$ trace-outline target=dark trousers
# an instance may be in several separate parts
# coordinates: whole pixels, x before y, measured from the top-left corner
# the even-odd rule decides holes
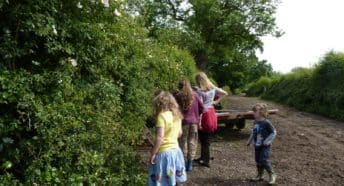
[[[269,157],[271,153],[271,147],[270,145],[268,146],[263,146],[255,147],[255,159],[257,166],[258,169],[266,169],[269,173],[273,171],[272,168],[271,164],[269,160]]]
[[[208,165],[210,158],[210,143],[211,133],[205,132],[199,130],[199,133],[198,133],[201,145],[201,155],[200,159],[204,161],[204,163],[207,163]]]

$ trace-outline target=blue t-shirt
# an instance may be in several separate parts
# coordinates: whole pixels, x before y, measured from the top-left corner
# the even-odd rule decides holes
[[[255,146],[259,146],[264,145],[266,146],[271,145],[272,142],[276,135],[276,131],[272,124],[269,120],[265,119],[263,120],[255,120],[251,135],[248,141],[248,144],[255,144]]]

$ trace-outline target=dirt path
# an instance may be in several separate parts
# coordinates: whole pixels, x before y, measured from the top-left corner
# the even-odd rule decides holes
[[[250,98],[233,96],[229,98],[229,109],[245,109],[249,110],[254,103],[259,102],[264,102],[268,104],[269,108],[276,108],[280,110],[279,114],[270,116],[270,119],[276,128],[278,133],[273,145],[273,151],[271,157],[271,161],[278,175],[278,179],[277,183],[281,185],[344,185],[344,123],[328,119],[315,115],[302,112],[270,102],[260,100],[256,98]],[[251,129],[252,121],[246,121],[246,128],[240,131],[228,130],[224,127],[220,127],[211,146],[211,156],[215,157],[211,164],[211,168],[195,166],[193,171],[188,173],[188,181],[186,185],[266,185],[266,181],[257,184],[249,181],[249,178],[256,175],[253,154],[253,149],[247,150],[245,145]],[[268,179],[266,173],[264,178]]]
[[[279,114],[270,116],[270,119],[277,130],[277,136],[273,144],[271,159],[272,164],[278,176],[277,183],[280,185],[344,185],[344,122],[339,122],[315,115],[302,112],[270,102],[260,100],[256,98],[251,98],[235,96],[229,97],[229,109],[250,110],[251,106],[258,102],[263,102],[267,103],[270,109],[275,108],[279,109]],[[195,165],[193,171],[188,172],[188,181],[185,185],[264,185],[268,182],[253,183],[248,180],[256,174],[253,149],[247,149],[245,145],[250,133],[253,121],[249,120],[246,123],[246,128],[239,131],[233,130],[229,130],[224,127],[220,127],[211,144],[211,156],[215,158],[211,163],[211,168],[208,168]],[[265,181],[269,176],[265,173]]]

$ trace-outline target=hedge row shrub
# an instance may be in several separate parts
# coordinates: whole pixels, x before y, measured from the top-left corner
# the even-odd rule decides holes
[[[258,96],[266,92],[268,87],[271,85],[271,81],[272,81],[270,77],[263,76],[256,81],[257,82],[253,82],[249,84],[248,83],[248,87],[246,91],[247,95],[252,96]]]
[[[342,120],[344,120],[344,53],[331,51],[326,54],[315,67],[307,69],[308,68],[300,68],[294,69],[291,73],[268,79],[264,77],[250,85],[248,91],[249,95],[256,96],[261,96],[262,98],[269,99],[292,106],[301,110],[307,111]],[[267,87],[266,91],[261,91],[266,87]]]
[[[0,1],[0,14],[2,18],[0,25],[0,172],[0,183],[6,185],[141,185],[146,181],[139,166],[139,158],[132,148],[140,142],[139,134],[145,119],[150,112],[150,100],[156,88],[169,89],[182,77],[190,77],[195,71],[194,61],[189,54],[173,46],[159,43],[149,38],[147,32],[133,16],[125,13],[125,1],[110,1],[110,7],[104,7],[100,0],[91,1],[87,0],[35,0],[37,1],[25,0],[21,1]]]

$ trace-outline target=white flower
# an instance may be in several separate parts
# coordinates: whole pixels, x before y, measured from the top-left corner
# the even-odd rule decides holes
[[[58,34],[56,29],[55,25],[52,25],[53,32],[56,36]]]
[[[61,78],[59,81],[58,79],[58,83],[61,84],[63,82]]]
[[[113,13],[114,15],[120,17],[121,15],[121,14],[116,8]]]
[[[6,144],[7,142],[7,144],[11,144],[15,141],[13,139],[6,137],[1,139],[3,140],[2,141]]]
[[[82,4],[79,2],[78,1],[77,7],[81,9],[83,8]]]
[[[109,0],[101,0],[102,4],[103,2],[104,7],[108,8],[109,6]]]
[[[76,59],[69,58],[68,60],[69,60],[73,67],[74,65],[74,67],[77,66],[77,62]]]

